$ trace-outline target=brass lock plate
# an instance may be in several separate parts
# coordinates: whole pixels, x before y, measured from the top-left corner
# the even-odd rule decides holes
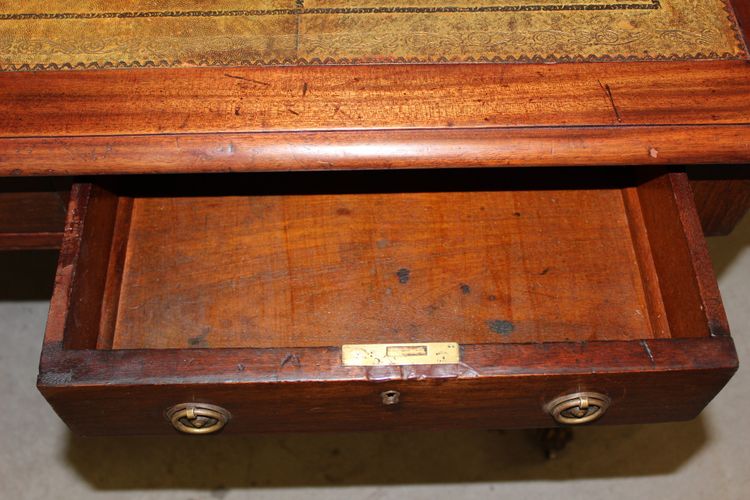
[[[342,346],[342,361],[344,366],[391,366],[414,365],[453,364],[460,362],[460,351],[458,343],[452,342],[445,343],[415,343],[393,344],[351,344]]]

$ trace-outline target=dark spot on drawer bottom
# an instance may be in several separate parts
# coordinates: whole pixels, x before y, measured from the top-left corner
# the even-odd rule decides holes
[[[396,273],[396,275],[399,281],[399,283],[403,284],[407,284],[409,282],[410,276],[411,271],[409,269],[405,268],[400,268]]]
[[[488,320],[488,326],[491,331],[498,334],[505,335],[509,335],[513,332],[515,328],[512,322],[505,320]]]

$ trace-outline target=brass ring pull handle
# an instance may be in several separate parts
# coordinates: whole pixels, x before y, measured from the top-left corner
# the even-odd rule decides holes
[[[557,422],[564,425],[578,425],[592,422],[600,418],[607,410],[611,402],[610,398],[603,394],[592,392],[580,392],[559,397],[547,404],[545,408],[555,420]]]
[[[167,418],[178,431],[188,434],[209,434],[217,432],[224,427],[231,417],[231,415],[227,410],[215,405],[199,403],[186,403],[176,405],[169,409],[166,413]]]

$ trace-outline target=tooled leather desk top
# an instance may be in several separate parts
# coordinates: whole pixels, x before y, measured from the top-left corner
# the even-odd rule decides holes
[[[460,62],[529,62],[706,59],[743,59],[745,51],[731,6],[724,0],[488,0],[218,0],[210,3],[196,0],[141,1],[47,0],[15,2],[0,1],[0,70],[55,69],[86,69],[155,66],[213,66]]]

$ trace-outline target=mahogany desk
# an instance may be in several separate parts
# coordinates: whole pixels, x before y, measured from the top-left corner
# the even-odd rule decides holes
[[[750,25],[750,1],[638,0],[620,5],[599,0],[393,1],[224,1],[207,10],[196,1],[167,2],[163,11],[143,10],[141,2],[77,2],[18,2],[0,14],[0,249],[62,248],[37,385],[72,430],[84,434],[201,433],[473,427],[497,428],[650,422],[693,418],[737,369],[737,358],[702,235],[728,234],[750,204],[750,66],[745,43]]]

